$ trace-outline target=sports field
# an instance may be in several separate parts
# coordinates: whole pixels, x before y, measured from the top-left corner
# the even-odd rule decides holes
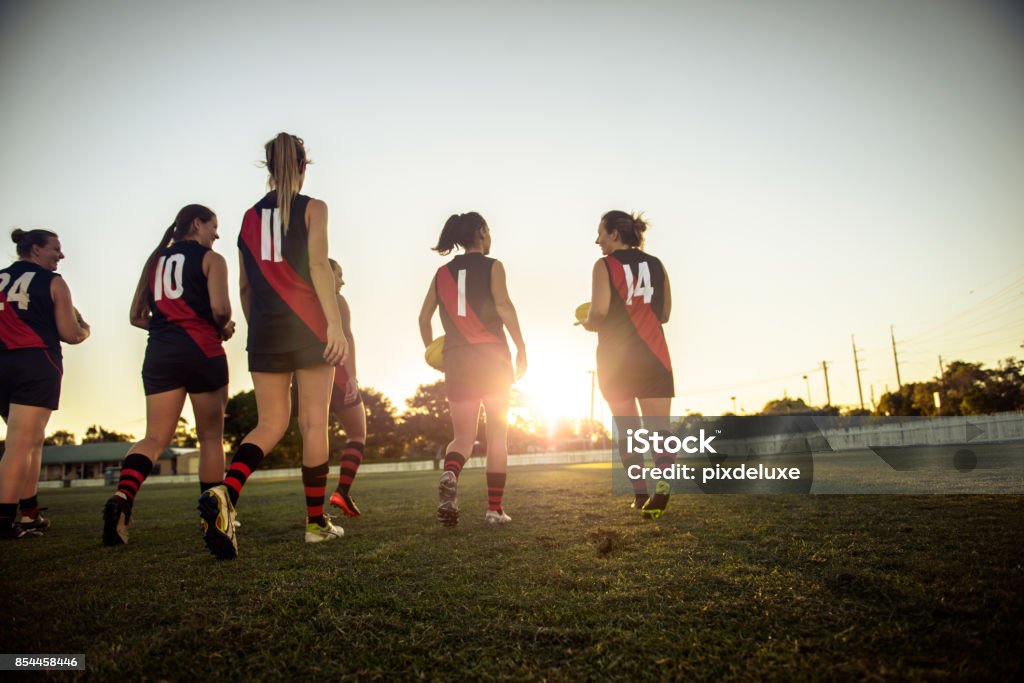
[[[442,529],[433,518],[436,473],[372,474],[358,479],[352,492],[365,513],[358,521],[344,520],[346,539],[307,547],[303,541],[303,494],[299,481],[253,481],[240,501],[240,559],[216,562],[203,548],[195,508],[196,486],[146,486],[137,501],[130,545],[114,548],[100,547],[100,508],[112,489],[42,491],[53,526],[45,538],[5,543],[2,549],[2,651],[10,653],[86,653],[86,678],[148,680],[403,679],[833,679],[1008,679],[1021,674],[1024,636],[1024,503],[1020,496],[677,496],[660,522],[643,522],[628,510],[628,498],[610,495],[609,471],[601,466],[536,466],[511,469],[505,507],[514,520],[507,528],[484,525],[485,489],[481,470],[465,470],[459,487],[464,519],[456,530]],[[68,680],[84,672],[33,674]]]

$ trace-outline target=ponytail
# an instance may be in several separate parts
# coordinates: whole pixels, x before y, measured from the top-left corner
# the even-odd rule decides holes
[[[296,136],[282,132],[265,145],[265,163],[270,173],[269,184],[276,190],[283,229],[286,233],[289,226],[291,202],[300,185],[300,178],[308,162],[303,140]]]
[[[145,287],[148,291],[149,285],[148,278],[154,264],[162,250],[168,247],[170,243],[184,239],[190,234],[193,223],[197,219],[203,222],[213,220],[214,212],[205,206],[197,204],[191,204],[182,208],[178,213],[174,221],[165,231],[157,246],[147,259],[138,283],[137,288]]]
[[[431,249],[442,255],[448,255],[457,245],[467,249],[473,246],[479,231],[487,227],[486,222],[478,212],[470,212],[450,216],[446,222],[439,237],[437,245]]]
[[[632,214],[616,210],[605,213],[601,220],[604,224],[606,233],[618,232],[620,241],[630,247],[642,248],[645,240],[644,235],[649,226],[641,213]]]
[[[43,229],[38,229],[24,230],[15,228],[11,234],[11,239],[16,245],[16,250],[19,257],[24,258],[31,256],[33,246],[45,247],[51,238],[58,238],[57,234],[51,231]]]

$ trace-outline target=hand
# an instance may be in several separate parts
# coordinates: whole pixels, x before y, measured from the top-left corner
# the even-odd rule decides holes
[[[328,323],[326,335],[326,345],[323,356],[326,363],[333,366],[337,366],[343,364],[348,354],[348,343],[343,333],[342,327],[340,322],[335,324]]]
[[[223,341],[228,341],[234,335],[236,327],[235,322],[231,320],[223,326],[220,331],[220,336]]]
[[[517,349],[516,358],[516,380],[520,379],[525,375],[527,368],[527,357],[525,347]]]
[[[80,327],[85,329],[89,329],[89,324],[85,321],[80,312],[75,306],[74,311],[76,318],[76,320]]]

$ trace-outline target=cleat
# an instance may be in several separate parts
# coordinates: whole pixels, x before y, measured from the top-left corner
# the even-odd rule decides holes
[[[35,529],[26,529],[17,524],[11,526],[6,528],[0,529],[0,540],[12,540],[43,537],[43,533]]]
[[[502,508],[497,510],[488,510],[485,514],[485,521],[489,524],[498,525],[509,524],[513,519],[505,513]]]
[[[26,530],[31,529],[41,532],[47,530],[50,526],[50,520],[41,514],[38,514],[34,517],[22,515],[16,520],[16,524]]]
[[[236,530],[240,528],[241,527],[241,523],[237,518],[237,514],[235,518],[232,522],[233,528]]]
[[[122,493],[116,493],[108,499],[103,508],[103,522],[102,543],[106,546],[114,546],[128,543],[128,528],[131,519],[132,505]]]
[[[658,482],[655,495],[650,498],[642,507],[642,515],[644,519],[655,520],[660,519],[664,513],[669,501],[669,494],[671,490],[671,485],[667,482],[663,480]]]
[[[305,543],[319,543],[333,540],[344,536],[344,529],[333,524],[330,516],[325,513],[323,525],[307,520],[305,535]]]
[[[457,502],[457,478],[453,472],[448,471],[443,473],[439,481],[438,488],[438,499],[437,516],[440,523],[446,527],[455,527],[458,523],[459,510]]]
[[[630,507],[631,510],[642,510],[644,505],[648,502],[649,498],[648,494],[635,494],[635,498]]]
[[[209,489],[200,496],[197,507],[202,518],[201,525],[206,545],[210,552],[219,559],[235,559],[238,555],[234,522],[235,512],[228,495],[226,486],[222,484]]]
[[[360,516],[361,512],[351,497],[336,490],[330,497],[330,504],[335,507],[339,508],[346,517],[356,517]]]

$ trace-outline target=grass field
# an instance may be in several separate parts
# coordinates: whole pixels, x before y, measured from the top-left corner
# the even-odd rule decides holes
[[[43,491],[53,526],[45,538],[3,544],[0,651],[11,653],[86,653],[87,672],[35,674],[59,679],[242,680],[372,678],[529,679],[1011,679],[1022,674],[1021,644],[1024,640],[1024,503],[1020,496],[677,496],[662,521],[644,523],[628,511],[628,498],[610,495],[609,471],[599,466],[516,467],[510,474],[506,505],[514,524],[499,528],[484,525],[484,473],[467,469],[459,486],[464,518],[457,530],[442,529],[433,518],[435,473],[375,474],[358,479],[353,493],[365,512],[359,520],[345,521],[346,539],[308,547],[302,542],[303,496],[298,481],[252,482],[240,502],[240,559],[221,563],[205,553],[198,530],[195,486],[144,486],[137,503],[130,545],[114,548],[100,547],[100,508],[112,489]]]

